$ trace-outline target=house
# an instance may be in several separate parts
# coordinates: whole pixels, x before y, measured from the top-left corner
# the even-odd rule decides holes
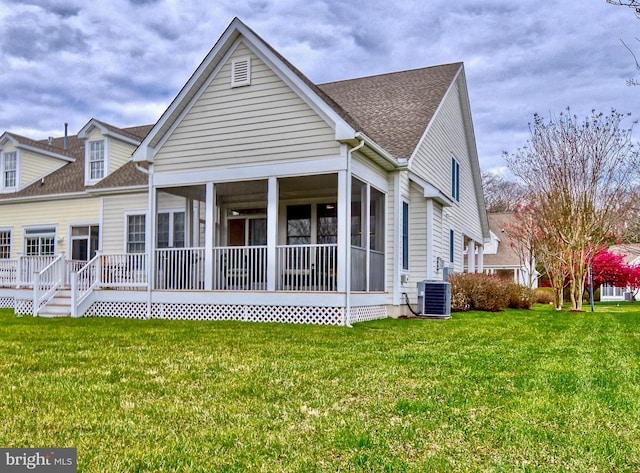
[[[514,214],[510,212],[502,213],[489,213],[488,218],[490,233],[490,241],[484,245],[484,271],[488,274],[492,274],[532,288],[538,287],[538,274],[535,268],[535,261],[526,249],[522,250],[520,244],[509,235],[509,226],[515,224]]]
[[[600,288],[600,300],[608,302],[630,300],[634,290],[630,287],[618,287],[608,283],[604,283]],[[632,243],[630,244],[620,244],[609,247],[609,252],[617,254],[624,255],[623,262],[630,266],[637,266],[640,262],[640,244]]]
[[[12,185],[11,166],[19,168],[19,185],[5,186],[0,198],[0,242],[5,242],[0,280],[5,280],[0,299],[20,313],[46,314],[57,304],[73,315],[276,321],[303,323],[346,324],[405,313],[405,297],[415,302],[417,281],[443,278],[445,270],[464,271],[464,252],[475,255],[467,264],[469,271],[483,271],[483,246],[489,235],[463,63],[456,63],[315,85],[239,19],[234,19],[154,126],[120,128],[92,119],[75,136],[35,142],[6,132],[0,140],[3,181]],[[61,296],[66,284],[71,287],[66,300]]]

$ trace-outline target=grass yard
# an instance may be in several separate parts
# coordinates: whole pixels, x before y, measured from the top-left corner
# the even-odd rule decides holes
[[[16,318],[10,311],[0,310],[0,447],[76,447],[80,472],[267,472],[367,471],[376,472],[515,471],[640,472],[640,305],[597,305],[597,313],[555,313],[542,305],[531,311],[455,314],[451,321],[387,320],[358,324],[353,328],[223,322],[140,321],[119,319],[52,319]]]

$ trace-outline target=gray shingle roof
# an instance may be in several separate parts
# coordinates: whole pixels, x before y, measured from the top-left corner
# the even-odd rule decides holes
[[[322,84],[317,86],[328,95],[360,125],[359,131],[364,133],[396,158],[409,158],[412,154],[461,67],[462,63],[448,64]]]
[[[104,179],[97,186],[84,186],[84,143],[75,134],[67,137],[67,150],[64,149],[64,137],[56,137],[50,146],[48,140],[33,140],[13,134],[10,135],[20,143],[76,159],[45,176],[42,181],[38,181],[15,193],[0,194],[0,200],[6,199],[27,197],[49,196],[72,193],[78,193],[93,188],[128,187],[138,185],[146,185],[148,176],[136,169],[133,163],[125,165]],[[114,131],[140,141],[146,136],[152,125],[123,128],[119,128],[104,124]]]

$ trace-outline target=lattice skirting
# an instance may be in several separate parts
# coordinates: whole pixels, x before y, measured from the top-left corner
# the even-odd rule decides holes
[[[16,315],[28,315],[33,314],[33,301],[31,300],[16,299],[14,302],[14,311]]]
[[[260,322],[300,323],[331,325],[340,325],[344,323],[344,309],[340,307],[321,307],[245,305],[233,304],[189,304],[160,303],[152,305],[152,317],[161,319],[186,320],[234,320]]]
[[[92,304],[89,309],[85,312],[84,316],[109,317],[135,318],[140,319],[146,318],[147,314],[147,304],[143,302],[111,302],[99,301]]]
[[[169,303],[153,303],[151,314],[151,318],[174,320],[232,320],[258,322],[272,322],[329,325],[344,325],[344,307],[321,307],[221,304]],[[106,302],[102,301],[93,303],[84,316],[137,318],[142,319],[147,316],[147,305],[143,302]],[[387,311],[385,306],[360,306],[351,308],[351,323],[387,318]]]
[[[15,299],[12,297],[0,297],[0,308],[9,308],[13,309],[15,305]]]
[[[355,323],[367,321],[387,318],[388,315],[386,306],[382,305],[378,306],[361,306],[351,307],[350,314],[350,322]]]

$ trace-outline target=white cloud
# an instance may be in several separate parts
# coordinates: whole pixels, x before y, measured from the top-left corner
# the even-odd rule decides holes
[[[352,1],[324,0],[224,0],[211,5],[194,0],[96,0],[91,3],[67,0],[53,3],[44,0],[8,1],[0,6],[0,51],[4,60],[0,73],[0,130],[8,129],[41,138],[61,129],[65,120],[75,132],[92,116],[121,126],[149,123],[157,119],[235,15],[239,17],[316,83],[461,60],[465,64],[481,164],[485,169],[503,167],[502,150],[514,151],[525,144],[533,113],[559,112],[568,106],[581,116],[593,109],[631,111],[640,110],[640,89],[625,86],[625,79],[635,75],[633,59],[619,39],[634,45],[640,23],[630,10],[603,2],[556,2],[491,0],[451,2],[447,0]]]

